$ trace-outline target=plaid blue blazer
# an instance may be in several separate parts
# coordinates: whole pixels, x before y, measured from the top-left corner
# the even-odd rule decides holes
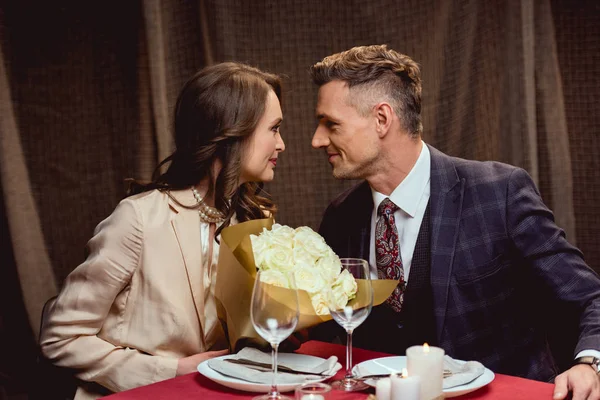
[[[568,321],[572,322],[576,336],[571,348],[576,353],[585,349],[600,349],[600,278],[584,261],[580,251],[566,241],[564,232],[554,222],[553,214],[544,204],[534,183],[523,169],[496,162],[480,162],[450,157],[430,146],[431,156],[431,194],[430,198],[431,226],[431,278],[438,343],[450,356],[465,360],[477,360],[496,372],[547,381],[552,380],[559,370],[548,344],[548,336]],[[357,257],[369,260],[370,219],[373,207],[371,192],[367,183],[362,182],[341,195],[328,206],[319,230],[327,242],[340,257]]]

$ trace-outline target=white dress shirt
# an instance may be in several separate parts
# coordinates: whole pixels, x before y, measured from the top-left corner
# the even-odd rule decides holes
[[[422,150],[415,164],[407,176],[394,190],[388,197],[372,189],[374,207],[371,218],[371,227],[369,261],[372,278],[377,278],[377,274],[375,250],[375,230],[377,219],[377,210],[381,202],[387,197],[400,208],[394,214],[396,227],[398,232],[405,282],[407,282],[417,239],[430,194],[430,153],[428,147],[422,142]]]
[[[414,166],[406,177],[394,190],[389,196],[379,193],[371,188],[374,206],[371,218],[371,227],[369,261],[372,280],[377,278],[377,272],[375,250],[375,230],[377,219],[377,210],[381,202],[387,197],[400,208],[394,214],[396,227],[398,232],[405,282],[407,282],[418,235],[423,218],[430,196],[430,175],[431,169],[430,152],[427,146],[423,141],[422,150]],[[600,351],[590,349],[579,352],[576,357],[589,356],[600,358]]]

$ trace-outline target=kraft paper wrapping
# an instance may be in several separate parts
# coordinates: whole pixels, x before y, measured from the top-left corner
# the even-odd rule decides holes
[[[232,350],[236,348],[237,342],[241,339],[248,339],[260,343],[266,343],[253,328],[250,313],[252,294],[256,270],[251,242],[249,235],[262,233],[263,228],[271,229],[274,220],[269,219],[252,220],[228,227],[221,232],[221,239],[215,287],[215,294],[219,319],[224,326]],[[299,313],[299,319],[296,331],[311,327],[331,319],[331,315],[317,315],[313,307],[308,292],[298,289]],[[372,280],[374,296],[373,305],[378,305],[384,302],[399,283],[395,280]],[[290,289],[276,288],[271,293],[277,300],[285,303]],[[365,284],[357,280],[359,287]]]

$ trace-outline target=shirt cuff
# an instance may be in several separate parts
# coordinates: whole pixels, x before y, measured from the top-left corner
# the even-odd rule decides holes
[[[596,350],[587,349],[578,353],[575,358],[577,358],[587,356],[592,356],[596,358],[600,359],[600,351]]]

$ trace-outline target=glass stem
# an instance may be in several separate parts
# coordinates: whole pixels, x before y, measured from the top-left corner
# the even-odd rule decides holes
[[[352,335],[353,331],[351,330],[347,330],[347,336],[346,357],[346,373],[345,378],[349,378],[353,377],[352,368]]]
[[[278,343],[274,344],[271,344],[272,348],[272,383],[271,388],[270,395],[272,398],[276,398],[280,395],[279,394],[277,387],[277,382],[276,378],[277,372],[277,361],[278,347]]]

